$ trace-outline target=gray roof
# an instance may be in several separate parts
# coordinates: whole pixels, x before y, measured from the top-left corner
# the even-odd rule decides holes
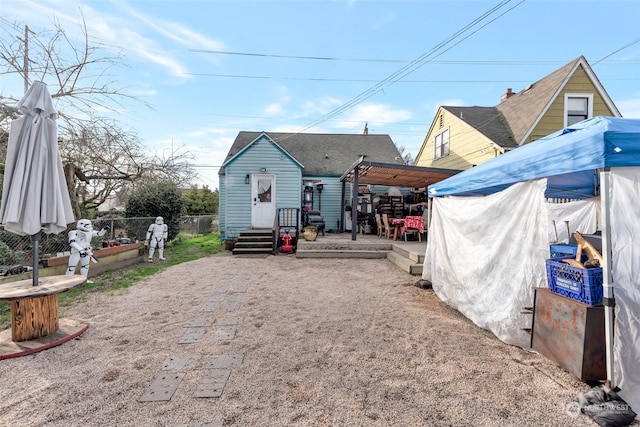
[[[518,146],[517,142],[514,138],[509,126],[502,113],[495,107],[484,107],[474,106],[470,107],[448,106],[443,106],[444,109],[465,122],[480,132],[492,141],[504,148],[514,148]]]
[[[363,134],[332,134],[263,132],[241,131],[236,138],[225,159],[225,163],[232,158],[245,147],[264,133],[304,166],[304,175],[341,175],[351,167],[354,162],[358,161],[361,155],[365,155],[367,161],[403,164],[401,156],[389,135]]]
[[[515,148],[525,143],[528,135],[575,70],[578,66],[582,66],[587,71],[591,70],[584,56],[580,56],[548,75],[505,99],[495,107],[460,107],[442,106],[446,110],[458,117],[499,145],[507,149]],[[600,82],[594,82],[598,87]],[[608,96],[604,92],[603,97]]]
[[[514,138],[519,146],[523,143],[525,137],[535,124],[551,101],[566,82],[578,63],[586,64],[586,60],[582,55],[567,64],[508,98],[500,103],[496,107],[504,116],[510,127]]]

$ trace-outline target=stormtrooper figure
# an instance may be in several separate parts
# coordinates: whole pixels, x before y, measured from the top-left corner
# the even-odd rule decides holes
[[[164,252],[164,247],[168,234],[168,228],[166,224],[164,224],[163,217],[158,216],[153,224],[150,225],[147,231],[145,245],[149,245],[149,254],[148,261],[153,263],[153,257],[156,247],[158,248],[159,260],[166,260],[163,256]]]
[[[76,266],[80,261],[80,274],[86,277],[88,276],[90,262],[92,257],[91,239],[96,236],[102,236],[108,231],[108,227],[103,228],[99,231],[93,230],[91,221],[87,219],[80,219],[76,225],[76,230],[69,231],[68,236],[71,249],[66,275],[71,275],[75,274]]]

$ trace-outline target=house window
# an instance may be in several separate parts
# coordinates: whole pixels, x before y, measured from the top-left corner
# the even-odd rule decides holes
[[[445,129],[444,131],[440,133],[435,136],[434,147],[434,160],[445,156],[449,154],[449,129]]]
[[[258,179],[258,198],[260,202],[271,202],[271,179]]]
[[[564,127],[569,126],[592,117],[593,115],[593,94],[565,94],[565,99],[564,108],[565,112],[564,119]]]

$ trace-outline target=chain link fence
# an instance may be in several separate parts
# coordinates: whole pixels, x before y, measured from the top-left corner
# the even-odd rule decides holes
[[[144,241],[150,224],[154,223],[156,217],[139,217],[137,218],[103,218],[92,220],[93,229],[99,231],[106,227],[110,230],[102,237],[93,237],[92,246],[97,249],[110,246]],[[10,275],[12,269],[17,270],[22,266],[31,266],[33,262],[33,246],[31,236],[20,236],[5,230],[4,226],[0,225],[0,275]],[[200,215],[198,216],[181,216],[180,221],[180,235],[187,238],[195,237],[218,231],[218,215]],[[68,232],[75,229],[75,223],[70,225],[64,233],[58,234],[42,234],[39,244],[39,260],[45,260],[53,257],[66,255],[70,250],[68,239]]]

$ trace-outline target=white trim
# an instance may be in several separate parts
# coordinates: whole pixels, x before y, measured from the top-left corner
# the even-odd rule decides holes
[[[591,67],[583,56],[580,56],[561,84],[549,99],[546,106],[541,110],[538,116],[532,125],[525,133],[520,141],[517,141],[518,146],[524,145],[535,128],[547,112],[550,107],[566,86],[569,80],[574,74],[581,64],[594,86],[596,91],[602,98],[607,106],[613,113],[614,117],[621,117],[621,114],[593,71]]]
[[[588,108],[586,120],[593,117],[593,111],[594,93],[570,93],[566,92],[564,95],[563,114],[563,126],[565,129],[568,125],[567,119],[568,117],[568,100],[571,98],[588,98],[588,103],[587,108]]]
[[[418,162],[419,159],[422,160],[422,154],[425,148],[430,144],[429,137],[435,129],[435,126],[438,121],[440,114],[444,114],[445,110],[440,106],[439,106],[435,116],[426,134],[420,149],[415,158],[415,165],[419,165]],[[433,159],[434,150],[432,152],[430,163],[434,163],[432,162],[436,159]],[[424,161],[421,163],[425,163]]]
[[[438,133],[433,137],[434,145],[433,157],[434,161],[445,157],[449,155],[451,151],[451,147],[450,143],[451,139],[450,126],[444,126],[444,128]],[[446,132],[448,136],[446,146],[447,148],[446,153],[436,157],[436,140],[438,136],[443,136]],[[441,144],[441,148],[443,146],[442,142]]]
[[[289,158],[303,169],[304,169],[304,165],[303,165],[296,159],[286,150],[280,145],[273,140],[267,133],[263,131],[259,136],[245,146],[229,159],[223,163],[220,170],[224,171],[227,165],[234,160],[239,157],[252,146],[256,144],[263,136],[272,144],[280,150],[289,157]]]

